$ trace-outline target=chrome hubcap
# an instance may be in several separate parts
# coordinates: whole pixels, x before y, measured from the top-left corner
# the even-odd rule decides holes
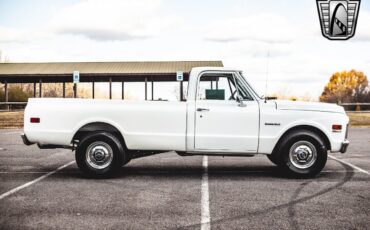
[[[315,146],[311,143],[307,141],[298,141],[290,148],[289,155],[290,162],[296,167],[300,169],[306,169],[310,167],[316,162],[317,156],[317,152]]]
[[[107,143],[99,141],[93,143],[89,145],[86,151],[86,161],[92,168],[99,169],[103,169],[110,165],[113,159],[113,150]]]

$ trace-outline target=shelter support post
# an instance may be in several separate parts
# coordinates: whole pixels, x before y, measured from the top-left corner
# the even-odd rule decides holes
[[[63,89],[63,92],[62,90],[63,94],[63,98],[65,98],[66,94],[65,86],[66,88],[66,86],[64,81],[63,83],[63,87],[62,85]]]
[[[36,82],[34,82],[33,85],[33,97],[36,98],[36,92],[37,94],[36,89],[37,91],[36,86]]]
[[[124,100],[124,82],[122,80],[122,100]]]
[[[154,98],[154,83],[152,79],[151,84],[151,99],[153,102]]]
[[[9,98],[8,97],[8,85],[7,81],[5,81],[4,86],[5,100],[5,102],[8,102]]]
[[[112,99],[112,79],[110,76],[109,81],[109,99]]]
[[[92,97],[94,100],[95,96],[95,83],[93,79],[92,84]]]
[[[6,80],[4,86],[4,92],[5,90],[4,94],[5,92],[5,102],[7,103],[9,101],[8,88],[8,84]],[[9,110],[10,109],[9,105],[6,105],[6,109]]]
[[[39,82],[39,96],[41,99],[42,95],[42,79],[40,79]]]
[[[145,77],[145,100],[147,100],[147,77]]]

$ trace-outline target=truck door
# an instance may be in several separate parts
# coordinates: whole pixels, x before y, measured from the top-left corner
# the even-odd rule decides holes
[[[259,125],[259,104],[248,91],[247,87],[242,81],[238,80],[238,75],[234,73],[221,73],[210,72],[208,73],[203,73],[198,80],[197,93],[195,111],[195,150],[216,152],[220,151],[234,153],[257,152],[258,145]]]

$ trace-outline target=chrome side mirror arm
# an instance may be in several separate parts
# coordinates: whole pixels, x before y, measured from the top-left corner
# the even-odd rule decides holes
[[[236,101],[238,102],[238,106],[241,107],[246,107],[247,106],[244,102],[242,98],[239,96],[238,96]]]

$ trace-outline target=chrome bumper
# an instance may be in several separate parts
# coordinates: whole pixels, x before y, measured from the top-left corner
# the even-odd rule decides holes
[[[350,142],[349,143],[349,139],[348,141],[347,139],[343,141],[342,144],[340,151],[341,153],[345,153],[346,152]]]

